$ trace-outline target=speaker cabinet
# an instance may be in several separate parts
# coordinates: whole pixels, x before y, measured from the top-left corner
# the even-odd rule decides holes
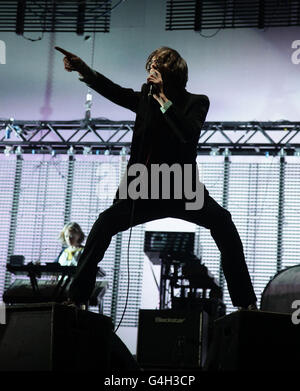
[[[208,322],[208,314],[204,311],[195,310],[191,311],[173,310],[140,310],[139,317],[137,351],[137,361],[142,368],[149,368],[156,369],[163,368],[201,368],[206,358],[207,346]]]
[[[106,316],[55,303],[16,305],[6,307],[6,325],[0,325],[0,371],[72,371],[77,370],[84,371],[88,370],[103,371],[110,370],[112,337],[113,332],[111,319]]]
[[[204,367],[205,370],[217,371],[240,370],[297,370],[299,366],[300,334],[300,325],[293,325],[290,314],[285,314],[257,311],[237,311],[215,321],[212,342],[209,349],[207,360]]]

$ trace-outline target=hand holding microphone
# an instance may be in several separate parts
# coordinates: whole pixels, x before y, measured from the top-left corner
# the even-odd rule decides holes
[[[147,82],[150,86],[148,96],[152,96],[156,99],[158,99],[159,94],[163,92],[163,83],[162,79],[161,74],[159,71],[152,68],[151,69],[149,75],[147,79]]]

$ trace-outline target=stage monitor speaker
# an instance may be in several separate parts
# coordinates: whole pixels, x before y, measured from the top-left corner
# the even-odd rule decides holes
[[[196,369],[201,368],[206,358],[208,333],[208,314],[204,311],[195,310],[189,311],[166,309],[168,310],[139,310],[139,317],[137,351],[137,360],[141,368],[160,369],[164,369],[171,368],[175,369],[186,368]]]
[[[112,340],[113,331],[111,319],[103,315],[77,309],[77,308],[55,303],[15,305],[6,307],[6,324],[0,326],[0,371],[104,371],[110,369]]]
[[[206,371],[229,371],[248,370],[255,371],[259,370],[264,371],[298,370],[299,366],[300,336],[300,325],[293,325],[290,315],[286,314],[275,313],[259,311],[236,311],[222,318],[215,320],[213,338],[209,350],[204,368]]]

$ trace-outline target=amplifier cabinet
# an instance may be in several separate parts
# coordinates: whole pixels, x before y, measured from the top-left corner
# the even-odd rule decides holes
[[[83,371],[87,370],[102,371],[108,370],[110,366],[112,331],[112,324],[111,319],[103,315],[77,309],[77,308],[55,303],[46,303],[42,304],[19,304],[6,307],[6,324],[0,326],[0,371],[72,371],[76,370]]]
[[[208,314],[204,311],[194,310],[188,311],[168,309],[166,310],[139,310],[139,318],[137,348],[137,361],[142,368],[151,368],[155,369],[162,368],[201,368],[206,358],[207,349],[208,327]]]
[[[300,334],[300,325],[293,324],[290,314],[266,312],[262,311],[236,311],[215,321],[212,342],[209,349],[204,369],[210,371],[221,371],[252,370],[271,371],[292,370],[297,371],[299,368]]]

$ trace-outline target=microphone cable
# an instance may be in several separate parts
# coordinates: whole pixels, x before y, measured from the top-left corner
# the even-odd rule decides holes
[[[135,203],[134,201],[136,200],[132,200],[131,216],[130,221],[130,226],[131,224],[128,242],[127,251],[127,290],[125,304],[121,318],[117,327],[114,331],[114,333],[116,333],[120,326],[122,322],[127,308],[129,295],[130,283],[130,279],[129,260],[129,255],[130,243],[132,231],[132,226],[134,214]]]
[[[132,199],[132,204],[130,220],[130,230],[127,249],[127,280],[128,278],[127,285],[127,291],[124,309],[121,318],[117,327],[114,331],[114,333],[116,333],[120,326],[122,322],[127,308],[129,295],[130,283],[130,277],[129,256],[130,243],[132,232],[132,227],[134,219],[135,199]],[[152,94],[152,85],[150,85],[150,89],[148,93],[147,98],[148,107],[146,111],[145,122],[145,126],[143,130],[143,133],[141,143],[141,147],[145,146],[144,145],[145,139],[145,134],[147,130],[147,127],[149,119],[149,107],[150,101]],[[138,157],[138,162],[141,158],[141,156],[143,148],[140,148],[140,151]],[[146,163],[147,164],[150,155],[149,153]],[[127,191],[128,189],[128,180],[127,182]],[[141,175],[142,176],[145,171],[145,169]],[[146,165],[145,167],[146,170]],[[127,171],[126,174],[127,176]]]

